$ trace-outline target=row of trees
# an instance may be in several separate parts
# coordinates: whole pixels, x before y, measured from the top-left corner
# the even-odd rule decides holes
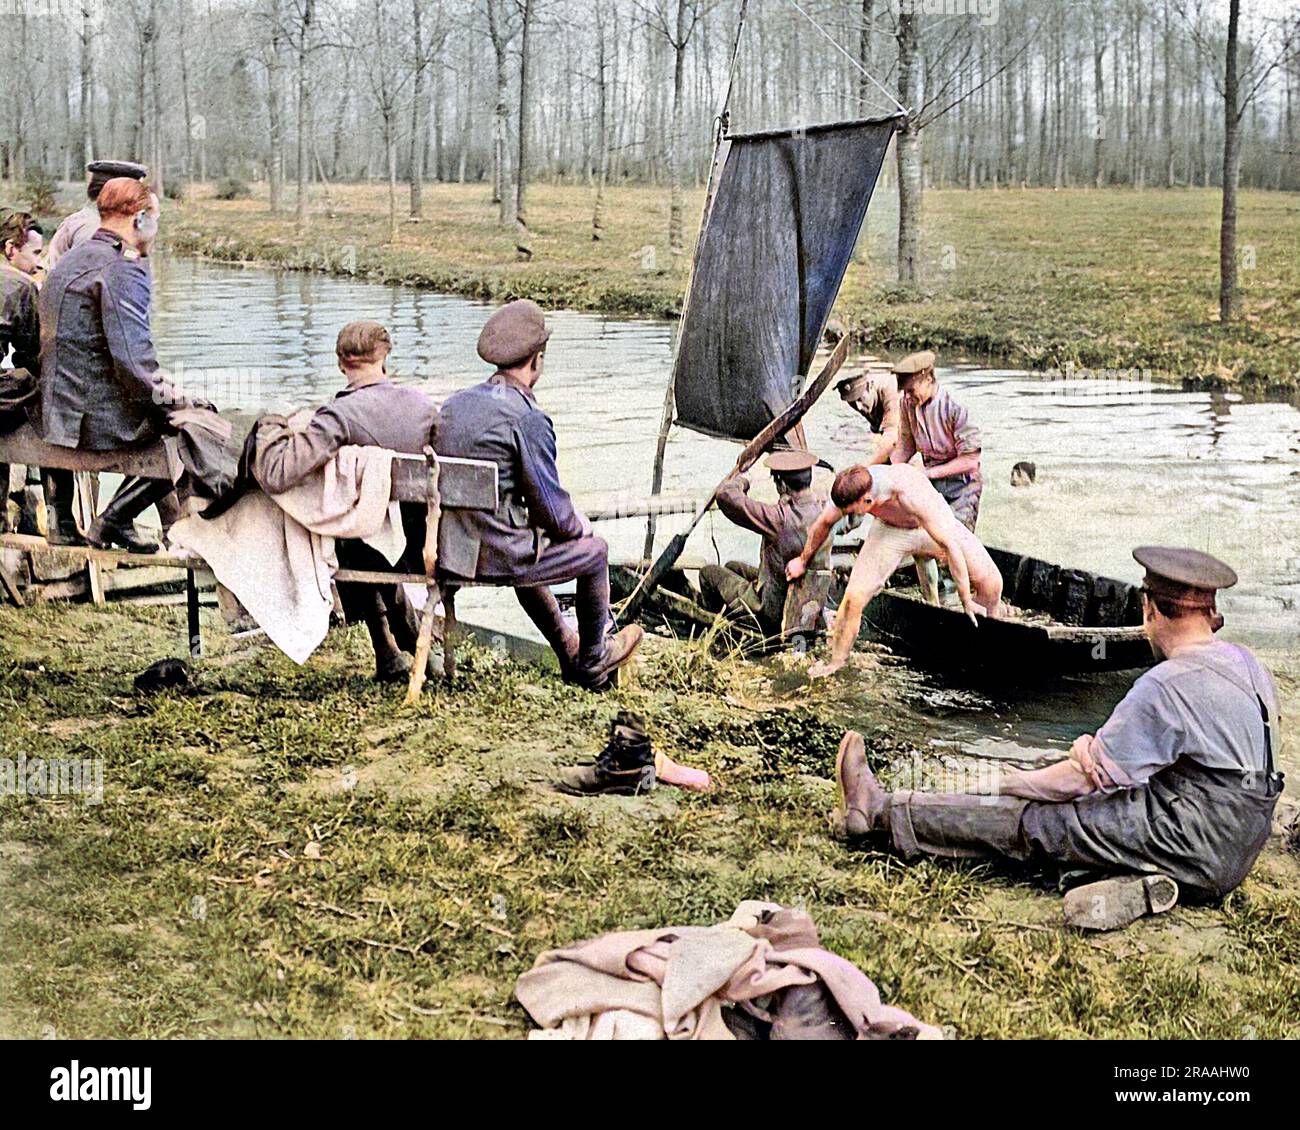
[[[900,278],[914,282],[916,251],[906,212],[926,186],[1213,186],[1300,190],[1300,16],[1286,0],[641,0],[17,0],[7,26],[15,59],[3,76],[3,173],[21,179],[32,168],[71,178],[93,154],[145,159],[164,186],[221,176],[268,181],[272,207],[308,222],[313,185],[356,179],[387,179],[393,227],[403,210],[419,217],[425,180],[488,183],[503,223],[517,222],[526,255],[525,194],[529,179],[671,184],[670,245],[682,248],[682,186],[701,183],[707,171],[714,119],[738,47],[730,105],[733,128],[746,129],[894,112],[893,91],[910,111],[900,146]],[[593,235],[602,223],[597,190]]]

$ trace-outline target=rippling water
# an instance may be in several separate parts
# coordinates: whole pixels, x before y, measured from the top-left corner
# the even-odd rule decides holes
[[[1129,580],[1141,576],[1129,553],[1139,543],[1174,543],[1195,546],[1228,560],[1242,577],[1240,585],[1225,595],[1226,635],[1269,651],[1294,652],[1300,635],[1300,409],[1295,402],[1247,402],[1235,394],[1192,393],[1142,382],[1049,379],[1016,371],[961,368],[941,370],[941,380],[969,409],[983,432],[985,480],[979,532],[986,542]],[[154,325],[161,360],[201,388],[208,381],[220,408],[244,413],[322,403],[342,384],[332,358],[334,338],[342,323],[370,317],[388,324],[396,345],[390,366],[398,379],[424,387],[436,399],[488,375],[473,349],[487,306],[419,290],[306,274],[163,260],[158,263]],[[556,422],[562,478],[582,505],[593,506],[646,494],[670,360],[671,326],[564,311],[550,315],[554,329],[537,397]],[[676,494],[706,494],[736,459],[737,447],[675,428],[668,449],[664,491]],[[840,468],[863,446],[866,425],[829,394],[806,420],[810,446]],[[1046,741],[1105,708],[1122,693],[1123,682],[1073,694],[1078,709],[1024,704],[1009,707],[1010,726],[1021,722]],[[693,537],[687,552],[697,558],[756,554],[756,539],[710,516]],[[601,524],[616,556],[638,557],[644,535],[644,519]],[[1009,486],[1010,467],[1021,459],[1038,464],[1038,484],[1016,490]],[[659,543],[686,526],[689,517],[659,519]],[[755,474],[755,491],[770,498],[770,483],[761,471]],[[980,723],[995,745],[1001,720]],[[962,702],[948,710],[935,690],[941,713],[964,714]],[[483,594],[489,604],[506,594]]]

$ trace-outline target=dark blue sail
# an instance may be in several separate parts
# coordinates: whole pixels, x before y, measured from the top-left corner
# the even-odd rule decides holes
[[[901,117],[732,136],[724,144],[713,200],[700,237],[674,375],[676,422],[695,431],[742,441],[752,439],[800,393],[856,242],[887,148]]]

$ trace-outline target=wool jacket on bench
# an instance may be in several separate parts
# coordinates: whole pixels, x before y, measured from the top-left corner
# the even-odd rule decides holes
[[[440,529],[439,569],[451,575],[470,580],[478,578],[507,579],[538,561],[544,538],[555,543],[585,536],[590,528],[560,483],[556,463],[556,440],[552,422],[538,405],[531,390],[499,372],[481,384],[452,394],[442,405],[436,449],[441,456],[489,460],[498,465],[499,503],[495,513],[449,510],[443,513]]]
[[[431,440],[439,414],[433,402],[423,391],[386,381],[340,391],[331,402],[317,410],[304,430],[283,432],[259,451],[258,474],[264,490],[274,495],[287,490],[320,467],[345,446],[380,447],[403,454],[420,455]]]

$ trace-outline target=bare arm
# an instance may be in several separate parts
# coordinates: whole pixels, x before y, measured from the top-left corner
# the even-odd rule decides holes
[[[980,468],[981,459],[979,451],[960,454],[955,458],[945,463],[925,468],[925,474],[931,479],[948,477],[963,474],[969,474],[977,472]]]
[[[843,516],[843,512],[832,503],[828,503],[809,529],[805,545],[800,555],[787,563],[786,574],[788,580],[796,580],[806,572],[807,567]]]
[[[1097,791],[1095,784],[1073,761],[1068,759],[1043,768],[1026,771],[1013,770],[1003,775],[998,788],[999,794],[1029,800],[1053,802],[1065,802],[1089,795]]]

